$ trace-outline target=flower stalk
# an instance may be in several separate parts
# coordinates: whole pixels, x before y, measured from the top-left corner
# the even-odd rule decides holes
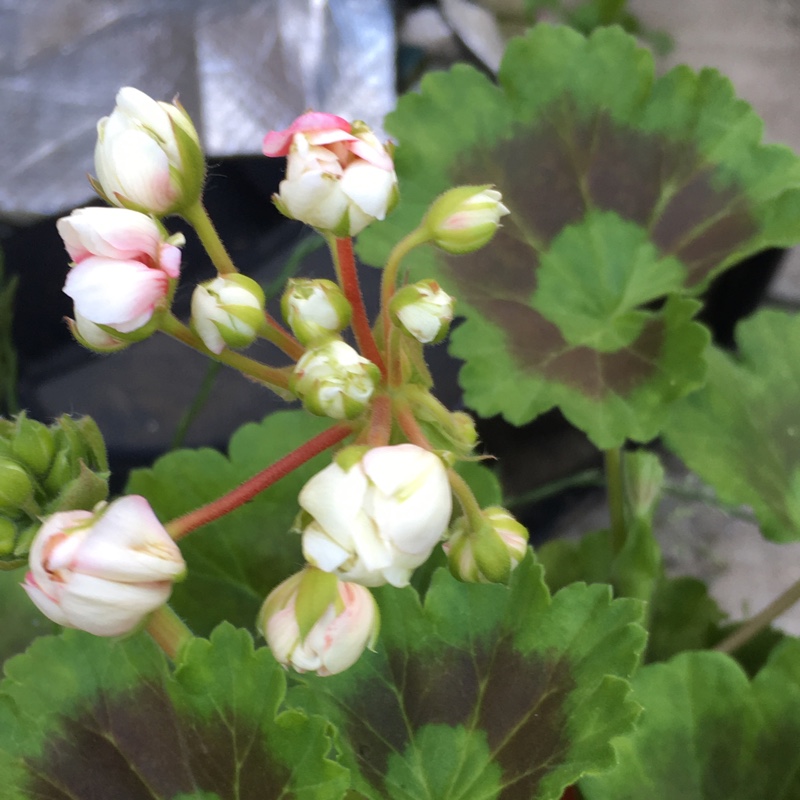
[[[265,385],[283,397],[289,389],[289,374],[285,369],[270,367],[241,354],[226,349],[217,354],[209,350],[198,336],[171,314],[164,314],[160,320],[160,329],[168,335],[208,356],[209,358],[237,369],[243,374]]]
[[[178,540],[197,528],[214,521],[236,509],[318,454],[340,442],[352,433],[352,426],[342,423],[333,426],[305,443],[298,448],[254,476],[235,489],[210,503],[173,520],[165,525],[166,530],[174,540]]]
[[[387,376],[387,369],[374,338],[366,311],[356,268],[351,238],[332,237],[328,237],[339,284],[345,296],[352,306],[353,312],[352,325],[354,334],[360,350],[364,356],[378,366],[383,376]]]
[[[182,211],[182,216],[194,229],[218,273],[222,275],[237,273],[238,271],[234,264],[201,200],[198,201]]]
[[[192,632],[171,608],[167,605],[163,605],[152,613],[149,618],[146,627],[148,633],[171,661],[175,662],[178,654],[185,644],[193,638]]]

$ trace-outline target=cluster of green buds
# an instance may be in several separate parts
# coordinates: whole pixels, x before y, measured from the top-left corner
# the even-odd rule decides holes
[[[50,426],[29,418],[22,413],[14,419],[0,419],[0,569],[12,569],[25,563],[30,544],[40,525],[41,518],[62,510],[91,509],[108,495],[108,468],[104,440],[94,421],[87,416],[76,420],[64,414]]]

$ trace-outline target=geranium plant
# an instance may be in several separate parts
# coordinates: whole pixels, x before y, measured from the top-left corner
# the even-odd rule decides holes
[[[656,80],[651,56],[619,28],[601,29],[587,38],[567,28],[538,26],[508,47],[497,85],[469,66],[430,76],[385,122],[397,145],[384,144],[363,124],[314,110],[263,139],[265,157],[286,158],[286,175],[273,199],[282,213],[316,228],[329,243],[333,264],[330,279],[292,279],[281,300],[282,322],[267,311],[261,286],[237,270],[203,207],[204,157],[186,111],[126,87],[99,128],[94,186],[110,207],[77,210],[57,223],[70,261],[64,291],[74,300],[73,334],[94,351],[111,353],[163,332],[301,405],[240,429],[225,455],[210,450],[173,452],[131,475],[124,496],[109,499],[103,437],[91,420],[65,416],[48,426],[22,415],[0,422],[0,555],[9,570],[25,565],[26,596],[64,632],[40,638],[6,663],[0,690],[0,798],[267,798],[476,800],[588,798],[800,798],[800,642],[765,629],[800,594],[796,586],[741,626],[728,626],[699,581],[665,578],[652,524],[665,473],[647,444],[659,436],[729,504],[750,504],[768,539],[800,539],[799,319],[781,312],[763,311],[740,325],[738,356],[717,349],[697,317],[708,281],[752,252],[800,242],[800,160],[786,148],[761,144],[761,122],[719,73],[678,68]],[[604,452],[611,526],[574,542],[556,541],[532,550],[479,446],[472,417],[437,400],[424,349],[445,339],[455,315],[462,320],[450,336],[467,409],[522,425],[555,405]],[[188,324],[170,311],[180,276],[182,238],[168,232],[171,213],[189,221],[218,271],[195,288]],[[372,265],[383,267],[379,312],[368,316],[358,276]],[[242,351],[260,337],[272,341],[283,360],[266,364]],[[6,613],[32,614],[17,587]]]

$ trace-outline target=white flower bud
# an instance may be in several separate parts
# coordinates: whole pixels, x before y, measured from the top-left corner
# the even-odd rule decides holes
[[[188,114],[177,102],[170,104],[156,101],[135,88],[123,87],[117,94],[115,107],[111,115],[98,121],[98,139],[95,151],[96,190],[111,204],[158,215],[176,212],[198,202],[205,176],[205,163],[198,135]]]
[[[415,445],[404,444],[367,449],[349,448],[338,454],[337,460],[312,478],[303,488],[299,497],[300,505],[310,518],[303,531],[303,551],[307,561],[318,568],[367,586],[377,586],[388,582],[398,587],[407,585],[414,569],[426,561],[447,528],[452,508],[452,497],[445,467],[438,456]]]
[[[380,379],[380,371],[373,363],[359,355],[352,347],[339,340],[330,340],[305,352],[296,365],[290,381],[290,389],[297,394],[311,413],[336,419],[352,419],[360,415],[366,409]]]
[[[257,624],[277,661],[300,672],[314,671],[321,676],[329,676],[344,671],[355,663],[367,647],[372,647],[377,636],[379,627],[379,614],[377,605],[369,590],[357,584],[341,582],[333,576],[312,568],[308,568],[279,584],[268,596],[260,611]]]
[[[186,567],[179,549],[155,516],[146,500],[139,496],[125,496],[95,512],[77,510],[56,513],[45,520],[31,546],[28,571],[23,587],[37,607],[49,618],[60,625],[76,628],[101,636],[115,636],[128,633],[138,626],[145,616],[165,603],[170,595],[173,581],[183,576]]]
[[[281,301],[281,308],[285,320],[301,343],[308,345],[314,341],[329,337],[344,329],[350,323],[352,308],[339,286],[332,281],[324,279],[290,279]]]
[[[457,254],[472,252],[486,245],[494,235],[499,225],[500,218],[509,213],[509,209],[501,202],[502,198],[500,193],[487,186],[465,186],[452,189],[439,196],[430,207],[423,221],[423,225],[427,231],[433,243],[447,252]]]
[[[390,303],[390,310],[393,318],[403,331],[423,344],[437,343],[443,340],[447,334],[453,317],[454,299],[440,288],[435,280],[424,280],[417,283],[405,286],[395,293]]]
[[[197,286],[194,291],[191,304],[191,325],[211,352],[218,354],[227,346],[233,348],[246,347],[254,341],[265,322],[264,312],[265,298],[263,291],[257,282],[241,274],[231,274],[219,277]]]

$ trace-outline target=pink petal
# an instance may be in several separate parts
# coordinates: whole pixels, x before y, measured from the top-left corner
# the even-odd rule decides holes
[[[263,139],[263,154],[272,157],[286,156],[289,150],[294,134],[334,130],[343,131],[349,135],[352,126],[347,120],[332,114],[311,111],[298,117],[287,129],[280,131],[270,131]],[[340,141],[342,138],[333,138],[328,141]],[[315,141],[314,144],[323,144],[329,142]]]
[[[167,244],[163,244],[160,250],[159,257],[159,267],[171,278],[177,278],[180,272],[181,256],[181,252],[179,248],[173,245]]]
[[[90,256],[70,270],[63,291],[74,300],[76,311],[95,324],[114,326],[124,333],[125,324],[137,321],[140,325],[148,321],[156,304],[166,295],[170,282],[165,272],[157,269],[151,269],[136,261],[121,261]]]
[[[348,149],[355,155],[373,165],[389,172],[394,169],[393,159],[386,150],[376,148],[361,139],[354,138],[354,140],[347,145]]]

